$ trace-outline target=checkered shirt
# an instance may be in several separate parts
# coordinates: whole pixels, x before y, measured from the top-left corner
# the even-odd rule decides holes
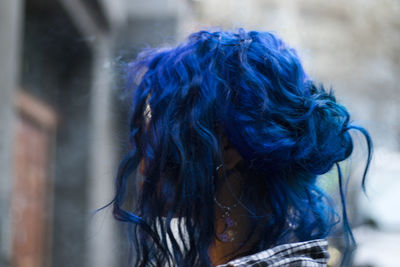
[[[236,259],[222,265],[218,265],[217,267],[267,267],[279,266],[294,267],[317,267],[326,266],[329,258],[328,247],[328,242],[323,239],[318,239],[316,240],[280,245],[254,254]]]

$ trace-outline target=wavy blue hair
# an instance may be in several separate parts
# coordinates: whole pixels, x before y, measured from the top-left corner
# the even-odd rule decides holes
[[[222,135],[226,136],[244,159],[242,174],[245,180],[242,203],[248,211],[251,225],[258,228],[259,240],[246,254],[262,250],[272,246],[294,240],[303,241],[326,237],[337,220],[336,214],[327,197],[316,184],[317,176],[328,172],[335,164],[338,169],[343,208],[343,222],[345,235],[350,247],[355,244],[347,219],[340,167],[338,163],[349,157],[353,149],[353,144],[349,129],[357,129],[365,135],[368,146],[368,159],[362,182],[363,187],[371,156],[372,145],[370,137],[365,129],[351,124],[347,110],[337,102],[332,92],[328,92],[321,86],[317,86],[305,72],[296,52],[271,32],[247,31],[240,28],[237,32],[223,31],[201,31],[191,34],[187,40],[175,47],[143,50],[128,67],[127,87],[132,93],[130,125],[130,150],[121,161],[116,180],[116,194],[112,203],[115,218],[131,226],[129,233],[134,249],[134,266],[211,266],[208,251],[215,238],[213,199],[216,189],[216,168],[222,161]],[[142,183],[133,208],[127,208],[126,203],[131,201],[133,188],[130,182],[139,179]],[[186,240],[182,244],[173,233],[170,222],[174,218],[178,219],[179,239]]]

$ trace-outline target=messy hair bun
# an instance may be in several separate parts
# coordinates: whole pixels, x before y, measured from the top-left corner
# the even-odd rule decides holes
[[[269,172],[290,166],[300,168],[313,174],[322,174],[330,170],[334,163],[345,159],[352,153],[352,140],[348,132],[349,114],[343,106],[337,103],[332,91],[327,93],[322,85],[318,87],[307,77],[294,50],[289,48],[273,35],[269,33],[261,33],[251,32],[246,35],[255,40],[250,48],[246,50],[238,50],[236,57],[224,58],[220,65],[221,69],[218,73],[226,76],[220,78],[226,80],[228,84],[222,94],[223,99],[227,98],[231,101],[220,100],[224,104],[220,118],[223,122],[224,128],[232,143],[249,163],[253,169],[264,170]]]
[[[213,204],[213,196],[216,190],[215,185],[216,167],[222,162],[221,149],[222,134],[226,135],[232,145],[238,150],[245,162],[242,172],[246,182],[243,187],[244,196],[241,204],[248,210],[251,224],[259,229],[259,240],[248,253],[293,240],[302,241],[326,237],[335,221],[335,212],[324,193],[316,184],[317,175],[327,173],[336,163],[341,186],[341,175],[339,162],[349,157],[353,148],[352,138],[348,131],[353,128],[359,130],[366,136],[368,143],[368,164],[371,156],[371,141],[367,132],[362,128],[350,124],[349,115],[346,109],[337,102],[332,92],[328,92],[321,86],[317,86],[305,72],[295,50],[288,46],[273,33],[240,30],[236,33],[227,31],[201,31],[191,34],[186,41],[173,48],[151,49],[143,51],[134,62],[128,65],[127,89],[132,90],[132,113],[130,121],[130,150],[121,162],[116,182],[116,195],[114,201],[114,214],[117,219],[129,223],[133,228],[129,235],[134,242],[136,251],[136,266],[175,264],[179,266],[211,266],[207,250],[214,239],[215,230]],[[130,191],[128,180],[140,178],[135,174],[140,165],[142,182],[135,210],[126,210],[123,206]],[[180,238],[189,241],[180,245],[173,233],[170,222],[174,216],[180,220],[178,226]],[[348,225],[342,187],[343,220],[348,240],[353,241]],[[173,253],[167,249],[171,246]]]
[[[296,162],[306,170],[314,174],[322,174],[330,170],[334,163],[342,161],[349,157],[353,149],[353,144],[352,139],[349,133],[349,115],[346,109],[341,105],[337,103],[332,91],[328,93],[322,88],[318,89],[312,85],[312,101],[316,108],[312,112],[306,127],[308,131],[305,137],[301,138],[302,140],[298,142],[297,151],[294,153]]]

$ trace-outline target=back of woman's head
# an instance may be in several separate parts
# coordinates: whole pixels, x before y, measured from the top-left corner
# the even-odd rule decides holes
[[[326,173],[336,164],[340,173],[339,162],[349,157],[353,149],[353,145],[349,130],[353,128],[360,130],[367,136],[370,162],[371,139],[363,128],[351,125],[347,110],[337,102],[333,94],[316,85],[304,71],[297,53],[273,33],[240,30],[236,33],[221,31],[201,31],[190,35],[188,40],[173,48],[149,49],[139,54],[136,60],[128,65],[127,89],[132,90],[132,112],[130,122],[130,150],[120,164],[114,208],[115,217],[132,225],[131,237],[136,249],[136,265],[165,265],[174,263],[180,266],[209,266],[208,249],[215,237],[213,198],[216,191],[216,167],[222,163],[222,136],[226,136],[233,147],[237,149],[245,163],[242,172],[245,182],[242,190],[244,195],[242,203],[248,211],[250,221],[258,230],[259,239],[251,251],[256,251],[293,240],[302,241],[326,237],[335,221],[335,213],[327,198],[316,185],[317,175]],[[131,188],[127,186],[129,179],[142,179],[135,210],[129,211],[122,207]],[[178,236],[173,234],[171,223],[172,218],[178,218]],[[348,220],[344,212],[345,228]]]

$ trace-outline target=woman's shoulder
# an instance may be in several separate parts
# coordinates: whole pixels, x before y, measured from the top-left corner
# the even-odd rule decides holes
[[[264,266],[292,266],[313,267],[326,266],[329,258],[328,247],[328,242],[324,239],[317,239],[310,241],[291,243],[276,246],[254,254],[236,259],[222,265],[218,265],[217,267],[234,267],[257,266],[261,267]]]

